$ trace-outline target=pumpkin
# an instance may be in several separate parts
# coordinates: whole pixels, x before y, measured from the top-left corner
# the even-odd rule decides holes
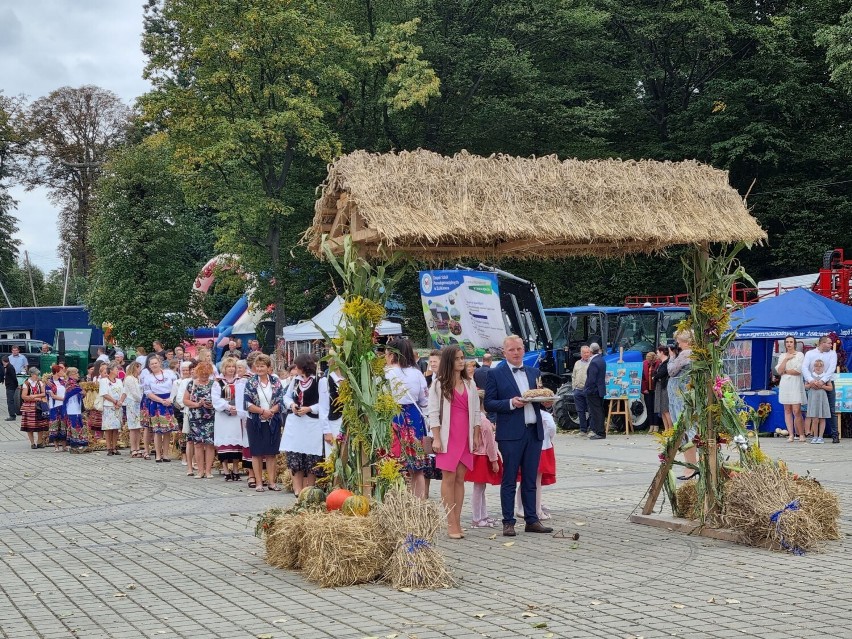
[[[352,516],[367,516],[370,511],[370,501],[366,496],[360,495],[353,495],[345,500],[341,508],[341,512],[345,515]]]
[[[302,489],[298,497],[298,503],[305,505],[315,505],[322,504],[325,499],[325,494],[322,489],[315,486],[310,486]]]
[[[339,510],[347,498],[353,496],[352,492],[342,488],[338,488],[330,492],[326,500],[326,506],[328,511]]]

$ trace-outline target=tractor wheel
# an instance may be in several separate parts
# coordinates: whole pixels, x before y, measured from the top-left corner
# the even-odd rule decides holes
[[[563,430],[573,430],[579,428],[579,418],[575,407],[572,389],[570,384],[565,384],[557,390],[556,397],[553,406],[552,413],[558,429]]]

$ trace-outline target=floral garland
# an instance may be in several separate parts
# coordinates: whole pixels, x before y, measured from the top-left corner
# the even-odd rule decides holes
[[[320,467],[325,473],[324,483],[340,486],[358,494],[363,494],[377,488],[375,495],[377,499],[401,479],[401,469],[388,455],[391,443],[391,425],[400,408],[384,375],[385,358],[376,353],[374,342],[376,327],[385,315],[385,304],[395,285],[405,272],[402,268],[391,277],[386,271],[400,256],[395,256],[385,263],[374,266],[358,254],[350,237],[345,237],[342,257],[336,257],[324,237],[322,246],[325,258],[341,278],[344,284],[342,315],[337,337],[331,340],[335,350],[328,358],[330,367],[339,369],[344,379],[339,385],[338,400],[342,415],[342,427],[332,454]]]
[[[735,257],[746,246],[739,244],[729,248],[725,247],[715,254],[696,248],[682,258],[687,289],[691,300],[691,316],[678,324],[678,331],[692,331],[693,339],[690,374],[684,397],[684,408],[674,427],[660,434],[659,438],[666,451],[676,443],[680,452],[696,446],[699,453],[698,464],[676,463],[700,472],[698,484],[698,519],[712,524],[721,509],[724,481],[732,473],[768,460],[757,439],[758,420],[766,418],[768,412],[753,411],[742,401],[730,379],[724,375],[722,361],[729,344],[736,338],[736,327],[731,327],[731,313],[735,308],[731,301],[731,291],[735,282],[742,279],[752,281]],[[664,484],[673,506],[676,502],[673,472]],[[739,463],[730,463],[722,450],[724,444],[738,452]],[[684,432],[695,429],[696,435],[689,441],[684,442]],[[746,428],[749,420],[757,426],[753,432]],[[666,456],[661,453],[661,462],[666,463]]]

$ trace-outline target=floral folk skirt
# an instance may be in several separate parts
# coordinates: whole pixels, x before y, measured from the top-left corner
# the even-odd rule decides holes
[[[421,472],[430,467],[430,463],[421,443],[421,439],[425,432],[425,424],[422,416],[416,407],[412,404],[404,404],[399,414],[393,419],[391,455],[399,461],[408,472]]]

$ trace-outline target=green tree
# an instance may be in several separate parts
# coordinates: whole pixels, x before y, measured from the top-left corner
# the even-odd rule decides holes
[[[51,200],[60,207],[59,226],[61,241],[60,252],[72,257],[72,268],[78,276],[85,277],[91,265],[87,237],[97,181],[108,152],[123,143],[130,124],[132,112],[113,92],[91,85],[76,88],[62,87],[30,104],[27,115],[29,166],[27,181],[29,187],[46,186]]]
[[[389,110],[405,109],[437,92],[435,76],[402,39],[416,27],[413,23],[383,30],[381,43],[365,42],[356,35],[331,1],[301,0],[285,3],[274,0],[149,0],[145,8],[144,52],[150,57],[145,74],[155,89],[142,100],[147,118],[161,123],[173,141],[190,202],[209,204],[219,212],[217,222],[218,247],[239,255],[242,267],[257,277],[256,302],[275,302],[276,335],[283,329],[286,283],[294,278],[285,250],[305,228],[291,219],[308,184],[312,189],[321,179],[323,165],[342,151],[337,125],[343,91],[353,86],[353,70],[362,67],[389,68],[377,90]]]
[[[17,221],[13,214],[17,204],[9,193],[9,188],[19,179],[24,140],[22,132],[22,120],[24,105],[23,99],[6,96],[0,91],[0,276],[5,276],[10,272],[17,258],[20,241],[13,237],[18,230]]]
[[[186,336],[186,329],[206,324],[198,311],[197,300],[191,298],[192,283],[200,268],[212,256],[214,242],[210,228],[210,212],[204,208],[187,204],[172,167],[173,153],[163,134],[150,137],[138,145],[125,148],[115,153],[106,165],[97,190],[97,209],[92,221],[89,242],[95,260],[89,276],[87,303],[94,323],[111,322],[120,343],[148,344],[155,338],[174,344]]]

